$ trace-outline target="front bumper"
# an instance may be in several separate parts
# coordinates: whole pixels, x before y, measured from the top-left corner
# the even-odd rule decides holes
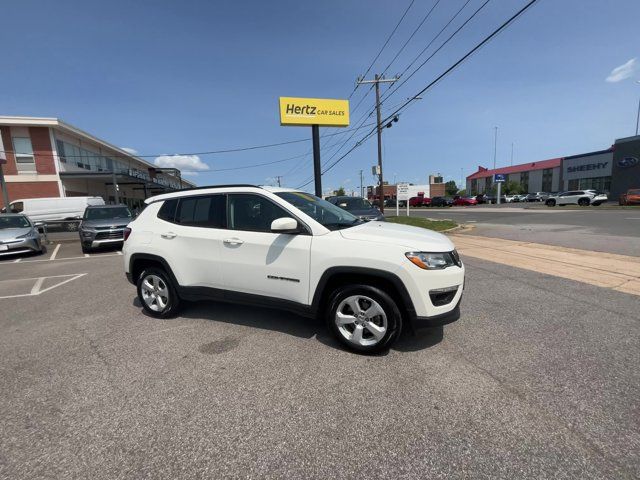
[[[42,248],[41,243],[39,238],[27,238],[23,239],[4,240],[6,241],[0,243],[0,256],[13,255],[25,253],[30,253],[41,252]]]
[[[454,309],[448,312],[430,317],[418,316],[414,316],[410,320],[411,325],[415,331],[415,329],[428,328],[440,326],[448,324],[458,320],[460,317],[460,310],[461,296]]]
[[[80,240],[85,247],[95,248],[111,246],[124,243],[124,228],[117,228],[119,229],[91,230],[80,230],[79,232]]]

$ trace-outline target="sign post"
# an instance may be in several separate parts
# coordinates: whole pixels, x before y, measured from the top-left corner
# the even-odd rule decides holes
[[[3,170],[3,164],[6,164],[7,162],[5,151],[1,134],[0,135],[0,188],[2,191],[4,206],[6,208],[6,212],[9,213],[9,198],[5,180]]]
[[[399,215],[399,205],[400,201],[406,201],[407,212],[407,216],[409,216],[409,183],[398,183],[396,187],[396,214]]]
[[[315,195],[322,198],[320,150],[320,143],[319,126],[344,127],[349,125],[349,100],[305,98],[287,97],[280,97],[279,101],[280,113],[280,125],[285,126],[311,126],[312,131]]]
[[[501,186],[506,180],[506,174],[494,174],[494,183],[497,183],[497,191],[496,204],[501,204]]]

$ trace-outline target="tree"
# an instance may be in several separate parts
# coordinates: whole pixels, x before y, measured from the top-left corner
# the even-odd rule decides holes
[[[334,191],[335,196],[343,196],[345,195],[345,191],[344,187],[341,186],[339,189]]]
[[[457,186],[455,181],[452,180],[445,183],[445,191],[448,196],[452,196],[457,194],[458,190]]]
[[[467,194],[466,189],[462,189],[457,192],[457,196],[458,195],[462,197],[466,197]]]
[[[505,183],[504,183],[502,191],[505,195],[511,195],[518,194],[522,193],[522,187],[520,183],[512,180]]]

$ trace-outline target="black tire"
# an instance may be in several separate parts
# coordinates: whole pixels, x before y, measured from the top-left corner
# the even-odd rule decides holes
[[[83,244],[82,246],[81,244],[82,253],[85,254],[89,253],[91,252],[91,248]]]
[[[170,318],[175,316],[179,311],[181,303],[174,284],[169,275],[161,268],[150,267],[144,270],[137,279],[137,289],[138,297],[146,313],[156,318]],[[162,302],[155,302],[158,309],[152,308],[148,303],[149,293],[154,293],[145,288],[146,284],[146,280],[150,280],[154,277],[159,279],[158,287],[162,289],[166,288],[166,295],[161,295]],[[163,309],[161,306],[163,301],[166,305]]]
[[[375,287],[367,285],[348,285],[337,288],[332,294],[324,316],[329,330],[339,342],[349,349],[363,354],[374,354],[387,349],[396,341],[402,329],[402,318],[396,302],[385,292]],[[353,333],[357,327],[353,322],[353,331],[350,324],[344,326],[342,332],[337,323],[338,309],[349,297],[364,297],[358,300],[361,308],[367,307],[367,300],[374,300],[386,315],[386,330],[381,338],[375,343],[367,345],[357,344],[348,339],[345,334]],[[374,336],[367,326],[361,326],[364,342],[374,341]],[[383,316],[378,316],[366,323],[374,322],[374,327],[379,327],[384,324]],[[353,312],[347,304],[347,311]]]
[[[552,199],[550,199],[546,201],[546,205],[550,207],[555,207],[556,205],[556,201]]]
[[[580,198],[578,201],[578,205],[581,206],[589,206],[590,200],[587,198]]]
[[[590,205],[597,206],[601,205],[601,202],[595,202]]]

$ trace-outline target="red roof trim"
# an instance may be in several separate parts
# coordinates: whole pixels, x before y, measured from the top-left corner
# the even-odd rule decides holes
[[[467,177],[467,180],[471,180],[481,178],[491,177],[495,174],[509,174],[537,170],[559,167],[561,166],[562,158],[555,158],[552,159],[534,162],[518,165],[511,166],[488,170],[482,167],[479,167],[478,171]]]

